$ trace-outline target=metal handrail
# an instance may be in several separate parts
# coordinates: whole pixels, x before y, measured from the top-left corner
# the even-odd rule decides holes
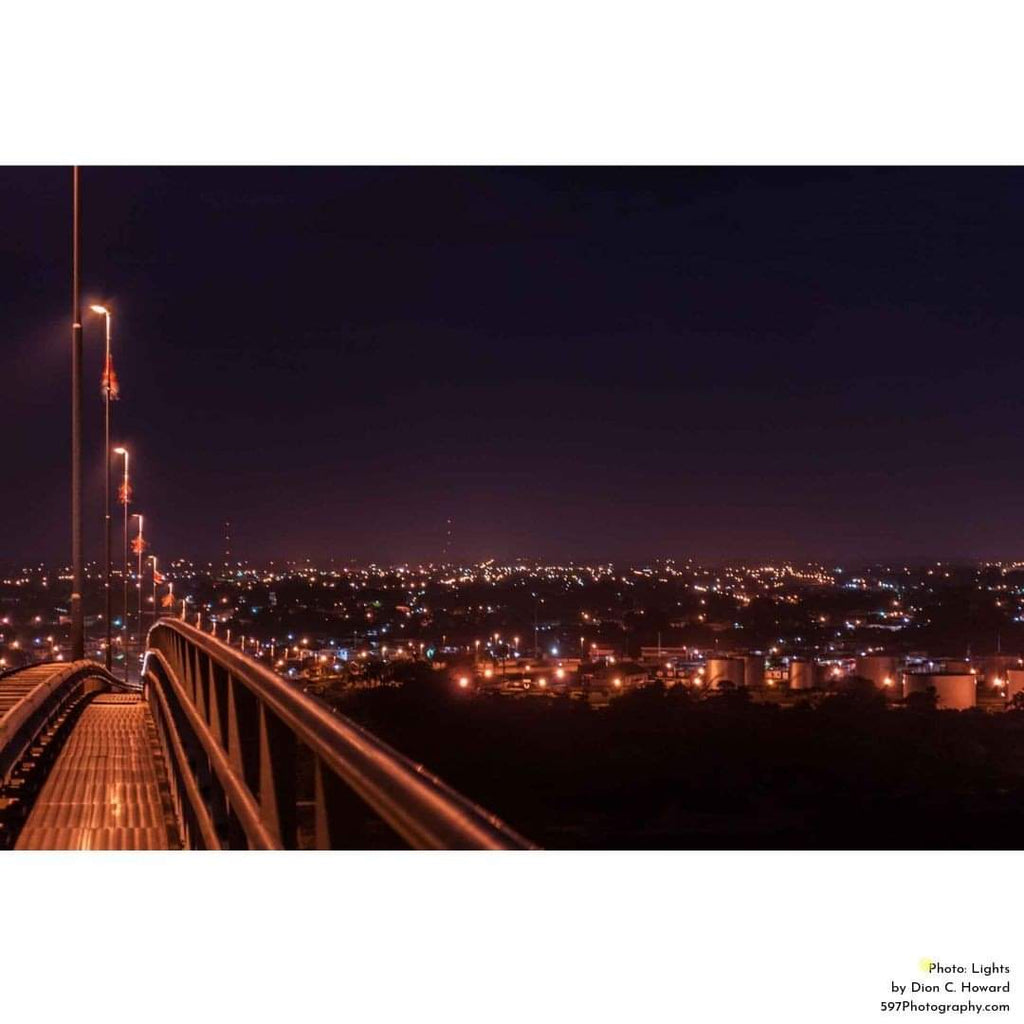
[[[100,664],[87,660],[65,663],[54,663],[54,672],[23,696],[0,720],[0,784],[6,783],[11,770],[18,764],[37,736],[88,679],[95,678],[117,685],[119,681]]]
[[[300,744],[314,755],[316,846],[330,849],[342,843],[354,796],[412,847],[432,849],[530,849],[531,845],[501,821],[354,722],[338,714],[249,657],[181,620],[161,619],[149,630],[146,678],[150,700],[178,787],[176,796],[191,838],[201,845],[231,845],[231,830],[251,848],[280,848],[296,845],[297,794],[294,776],[296,750]]]

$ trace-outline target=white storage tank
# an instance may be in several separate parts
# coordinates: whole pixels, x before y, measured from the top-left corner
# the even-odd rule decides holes
[[[789,665],[789,684],[791,689],[796,690],[814,689],[817,681],[817,667],[814,662],[802,659],[792,659]]]
[[[759,654],[749,654],[743,657],[744,667],[744,685],[750,688],[760,688],[764,685],[765,663],[765,659],[763,655]]]
[[[721,688],[722,683],[728,683],[738,687],[744,685],[744,663],[743,659],[731,657],[714,657],[707,660],[706,665],[705,678],[709,687],[715,689]]]
[[[941,709],[963,709],[976,707],[977,684],[975,676],[969,673],[937,672],[930,673],[912,672],[904,672],[903,677],[903,695],[908,698],[912,693],[925,692],[930,688],[934,687],[937,699],[936,706]]]
[[[870,680],[877,687],[889,693],[895,692],[899,687],[899,678],[897,672],[897,660],[894,656],[882,655],[864,655],[856,658],[855,667],[855,674],[859,677]]]

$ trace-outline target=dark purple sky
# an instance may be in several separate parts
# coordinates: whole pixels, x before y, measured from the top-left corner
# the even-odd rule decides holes
[[[238,556],[434,560],[442,555],[446,517],[455,518],[453,554],[462,557],[622,558],[659,556],[824,558],[1021,556],[1024,328],[1024,171],[975,169],[487,169],[87,168],[83,172],[85,298],[109,300],[115,309],[115,352],[124,398],[115,408],[115,434],[136,452],[138,508],[150,515],[155,549],[165,557],[218,555],[224,517],[232,518]],[[0,170],[0,346],[7,379],[0,415],[3,452],[2,556],[65,556],[68,549],[70,171],[8,168]],[[89,556],[99,556],[101,485],[100,317],[89,317],[87,339]]]

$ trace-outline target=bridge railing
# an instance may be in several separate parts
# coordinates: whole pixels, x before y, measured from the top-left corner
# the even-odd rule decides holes
[[[61,714],[89,689],[97,689],[119,685],[119,681],[96,662],[84,660],[63,664],[52,662],[53,672],[19,699],[0,720],[0,787],[7,784],[13,771],[25,757],[27,751]],[[23,669],[16,669],[4,674],[8,677],[14,676]]]
[[[499,820],[352,721],[337,714],[255,660],[183,621],[163,618],[150,629],[145,674],[147,692],[170,770],[172,788],[188,846],[212,849],[346,848],[407,846],[426,849],[525,849],[531,845]]]

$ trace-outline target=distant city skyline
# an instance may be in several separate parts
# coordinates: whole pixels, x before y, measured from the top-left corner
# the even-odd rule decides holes
[[[1014,270],[1024,227],[1024,173],[1015,169],[651,169],[87,168],[83,169],[83,296],[115,310],[113,347],[123,398],[114,408],[114,438],[132,447],[137,501],[163,557],[219,558],[227,518],[237,558],[381,561],[505,558],[638,560],[689,556],[708,561],[763,558],[847,562],[1016,558],[1024,492],[1018,469],[1021,297]],[[0,176],[0,322],[9,383],[0,412],[5,492],[21,497],[5,510],[5,528],[18,550],[46,560],[66,557],[68,538],[68,171],[62,168],[5,168]],[[101,323],[86,323],[86,497],[88,558],[101,552]]]

